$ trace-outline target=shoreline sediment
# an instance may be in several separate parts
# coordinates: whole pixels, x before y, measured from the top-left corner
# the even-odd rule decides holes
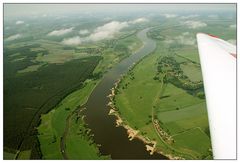
[[[110,109],[108,115],[112,115],[116,117],[116,127],[120,127],[120,126],[126,129],[128,134],[129,141],[131,141],[136,138],[137,139],[141,140],[145,145],[146,149],[149,153],[151,155],[155,154],[153,153],[155,152],[160,154],[166,157],[171,160],[176,160],[183,159],[183,158],[176,156],[172,156],[171,154],[167,154],[160,150],[156,148],[157,142],[153,140],[150,140],[149,138],[142,135],[141,135],[139,130],[136,130],[134,129],[125,122],[121,117],[114,104],[115,90],[117,89],[122,78],[118,80],[115,83],[113,88],[111,88],[111,93],[107,96],[110,100],[108,104],[106,105],[110,107]]]

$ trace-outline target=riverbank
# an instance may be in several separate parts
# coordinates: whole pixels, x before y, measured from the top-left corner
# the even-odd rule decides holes
[[[131,141],[134,139],[138,139],[144,142],[147,151],[148,151],[150,155],[153,155],[154,153],[155,152],[165,156],[169,159],[174,160],[180,160],[184,159],[184,158],[177,156],[173,156],[172,154],[166,153],[162,150],[156,148],[157,142],[158,141],[152,140],[148,137],[141,134],[140,131],[133,128],[128,124],[126,120],[122,120],[124,119],[120,116],[120,114],[119,110],[115,104],[114,106],[115,102],[114,100],[116,93],[114,93],[118,90],[120,81],[123,80],[123,75],[122,78],[118,80],[117,81],[114,85],[115,86],[111,89],[111,93],[107,96],[110,100],[111,101],[107,105],[111,108],[108,115],[112,115],[116,117],[116,127],[117,127],[121,126],[125,128],[127,132],[129,141]],[[133,66],[129,71],[134,68]]]
[[[119,60],[123,60],[125,55],[115,55],[118,53],[122,53],[118,48],[112,55],[110,50],[105,50],[104,53],[103,58],[94,71],[93,74],[97,74],[98,78],[96,81],[90,80],[85,81],[84,87],[76,91],[65,98],[60,104],[47,114],[41,116],[42,121],[38,129],[40,133],[39,137],[41,148],[43,154],[43,158],[50,159],[109,159],[109,157],[107,156],[102,157],[98,149],[98,145],[94,142],[93,138],[93,134],[91,134],[91,131],[85,122],[84,117],[85,117],[84,112],[82,115],[83,110],[81,110],[82,106],[87,102],[90,95],[95,88],[102,79],[102,75],[103,75],[108,71],[110,67],[116,64]],[[126,42],[132,45],[130,51],[138,49],[142,44],[141,40],[134,33],[119,40],[115,43],[117,47],[121,45],[127,46]],[[79,130],[81,130],[81,134],[82,140],[79,136]],[[49,148],[54,150],[53,152],[49,152]],[[52,139],[53,137],[53,142],[49,143]],[[71,141],[75,139],[75,143]],[[73,119],[78,119],[74,122]],[[88,151],[87,153],[82,150]],[[111,62],[112,59],[115,62]],[[82,156],[86,154],[86,157]]]
[[[205,100],[193,95],[165,80],[167,74],[165,73],[158,72],[158,64],[163,56],[169,55],[166,51],[163,43],[159,43],[159,47],[157,50],[140,61],[115,83],[115,85],[111,90],[111,94],[109,95],[110,101],[109,106],[113,109],[109,112],[117,117],[117,123],[122,125],[127,130],[131,129],[134,130],[130,135],[134,135],[135,139],[140,135],[145,138],[145,144],[155,141],[157,142],[155,146],[151,145],[148,149],[150,153],[154,146],[155,153],[157,151],[170,159],[208,159],[211,155],[210,151],[211,146],[209,138],[205,132],[208,125],[207,116],[204,104]],[[178,57],[176,56],[173,58],[177,61]]]
[[[88,101],[86,105],[86,121],[90,128],[91,128],[94,135],[94,140],[98,143],[96,144],[101,144],[100,150],[102,154],[111,154],[111,159],[166,159],[166,157],[155,152],[152,156],[146,151],[146,147],[142,141],[138,139],[134,139],[130,142],[126,134],[126,130],[121,127],[116,128],[116,118],[108,115],[108,111],[105,106],[108,104],[109,100],[107,97],[111,88],[112,88],[117,79],[119,79],[121,75],[126,73],[130,67],[136,63],[145,56],[153,52],[156,47],[156,45],[154,41],[148,38],[146,34],[150,28],[148,28],[138,32],[137,36],[143,43],[144,41],[144,46],[135,53],[121,61],[120,63],[115,66],[104,75],[102,80],[94,90],[90,96]]]
[[[88,99],[89,96],[100,80],[87,80],[84,84],[83,88],[80,89],[67,96],[59,105],[48,113],[41,116],[41,123],[38,128],[39,135],[38,136],[40,143],[40,147],[43,155],[43,159],[105,159],[106,157],[102,158],[97,146],[93,141],[92,136],[89,134],[90,130],[87,126],[84,121],[83,115],[78,113],[82,112],[82,108],[80,106],[84,105]],[[72,139],[74,136],[75,143],[69,141],[70,136]],[[86,155],[82,151],[82,149],[86,150],[90,154]],[[79,136],[79,129],[81,129],[82,136]],[[74,116],[74,122],[72,119]]]

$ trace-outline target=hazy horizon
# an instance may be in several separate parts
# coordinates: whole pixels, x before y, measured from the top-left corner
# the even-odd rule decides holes
[[[114,12],[114,14],[120,14],[132,12],[138,12],[147,13],[151,12],[160,13],[166,12],[171,13],[189,13],[193,12],[194,13],[198,13],[203,11],[208,12],[220,12],[218,11],[227,12],[236,12],[236,4],[9,4],[5,3],[4,6],[4,17],[10,17],[33,16],[45,15],[68,14],[74,14],[81,13],[88,14],[101,12],[99,13],[105,13]]]

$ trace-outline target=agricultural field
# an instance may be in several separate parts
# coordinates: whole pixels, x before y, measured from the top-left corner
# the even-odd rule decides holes
[[[89,134],[89,130],[84,121],[84,115],[81,114],[84,108],[80,108],[86,101],[95,86],[97,81],[92,80],[88,80],[84,82],[83,88],[80,89],[72,93],[62,100],[60,104],[48,113],[41,116],[41,123],[38,128],[38,137],[40,142],[40,146],[42,153],[42,159],[63,159],[62,151],[65,150],[68,159],[101,159],[98,149]],[[62,149],[60,145],[64,142],[65,149]],[[85,152],[89,152],[89,155],[85,155],[86,153],[82,153],[84,149]]]
[[[204,91],[202,81],[201,69],[195,36],[199,32],[211,33],[220,36],[224,39],[229,40],[234,40],[235,32],[230,26],[231,23],[213,22],[208,22],[208,26],[200,29],[200,31],[193,28],[187,30],[180,22],[177,26],[178,18],[174,21],[166,22],[154,28],[148,32],[148,36],[157,41],[157,47],[154,53],[145,58],[134,66],[121,80],[116,90],[116,95],[114,98],[114,102],[116,109],[124,124],[128,125],[146,138],[157,142],[155,150],[171,157],[178,157],[186,159],[212,159],[210,134],[206,106]],[[218,25],[216,29],[216,24],[224,24],[224,26]],[[228,32],[223,33],[224,29]]]
[[[129,56],[139,49],[143,44],[136,35],[136,32],[132,33],[131,31],[129,35],[127,32],[127,35],[119,39],[113,40],[110,42],[111,41],[107,41],[105,46],[106,46],[102,56],[103,58],[98,65],[94,71],[95,74],[101,73],[101,74],[106,72],[110,69],[115,65],[125,58]]]
[[[157,5],[140,5],[116,4],[106,4],[102,5],[90,4],[59,4],[55,5],[49,4],[4,4],[3,37],[3,137],[4,143],[3,159],[8,160],[16,159],[21,160],[37,159],[58,160],[85,160],[126,159],[138,157],[152,159],[212,159],[212,150],[205,96],[200,63],[197,46],[196,34],[200,32],[213,34],[236,45],[236,16],[234,6],[230,4],[226,10],[216,5],[216,10],[203,12],[201,10],[180,12],[174,8],[170,13],[167,6]],[[115,118],[111,117],[111,110],[115,113]],[[115,120],[117,124],[126,128],[116,127]],[[105,134],[99,133],[106,128]],[[183,9],[181,5],[176,5],[179,9]],[[129,142],[135,136],[139,138]],[[108,145],[109,142],[120,143]],[[124,153],[120,153],[127,148]]]
[[[123,59],[127,57],[142,46],[142,42],[136,37],[137,29],[129,30],[125,31],[117,35],[114,40],[109,40],[99,41],[92,43],[87,42],[82,45],[78,45],[63,44],[64,37],[70,37],[77,31],[61,36],[50,36],[48,31],[51,30],[46,28],[37,32],[39,24],[33,24],[30,31],[25,31],[27,27],[20,26],[14,29],[14,32],[26,32],[27,35],[17,40],[5,41],[4,46],[4,124],[8,124],[4,126],[4,147],[11,149],[9,155],[6,151],[6,158],[13,157],[17,159],[42,158],[52,159],[54,158],[61,159],[62,155],[59,146],[61,136],[66,124],[62,119],[66,119],[71,112],[79,107],[75,105],[72,111],[67,111],[60,109],[54,114],[50,111],[56,109],[65,97],[73,92],[81,90],[88,80],[93,80],[92,84],[88,84],[92,89],[104,73]],[[58,131],[58,136],[56,136],[56,142],[46,146],[47,142],[52,141],[52,137],[45,136],[36,134],[42,130],[35,130],[41,119],[41,122],[50,122],[45,125],[53,123],[53,127],[49,128],[50,126],[44,128],[46,133],[56,130]],[[94,28],[103,22],[96,22],[94,23],[88,23],[88,27]],[[5,30],[5,40],[12,35],[12,30]],[[92,149],[97,150],[92,153],[98,154],[96,144],[92,142]],[[41,25],[46,26],[53,22],[47,22]],[[86,93],[82,97],[86,100],[88,96]],[[12,152],[14,148],[21,152]],[[83,28],[85,24],[75,28]],[[49,149],[53,151],[49,156]],[[86,92],[91,93],[90,88]],[[82,120],[79,124],[85,124]],[[101,157],[97,155],[93,158]],[[4,24],[8,25],[9,21]],[[13,125],[16,123],[20,125]]]
[[[114,99],[115,106],[120,116],[123,120],[123,123],[128,125],[136,130],[147,139],[153,140],[157,142],[155,150],[173,156],[188,159],[212,159],[210,134],[205,100],[202,82],[202,77],[200,63],[196,45],[183,45],[179,42],[175,42],[174,47],[167,39],[173,35],[177,35],[182,33],[182,29],[173,27],[172,29],[162,30],[158,29],[161,33],[161,37],[153,34],[154,29],[147,34],[157,40],[157,48],[154,53],[145,58],[134,66],[121,80],[117,89],[117,93]]]
[[[159,80],[153,80],[157,72],[157,61],[161,53],[162,52],[158,51],[146,58],[135,66],[120,83],[118,93],[115,98],[115,102],[120,115],[127,124],[137,130],[146,137],[152,140],[156,140],[157,144],[156,148],[169,154],[185,158],[198,159],[203,159],[209,155],[209,150],[211,147],[210,138],[207,134],[208,126],[208,122],[205,99],[202,99],[192,95],[180,88],[178,88],[172,84],[167,82],[163,84],[161,76]],[[152,117],[157,120],[162,130],[168,134],[174,142],[163,141],[157,134],[152,123]],[[196,147],[200,146],[199,143],[204,140],[205,144],[200,152]],[[191,134],[196,134],[199,136],[195,136],[190,139]],[[183,140],[179,137],[185,137]],[[170,154],[167,152],[173,150]],[[184,146],[180,143],[184,142]],[[189,141],[184,141],[185,138]],[[178,141],[180,139],[183,141]]]
[[[38,129],[38,133],[40,133],[38,136],[43,159],[63,159],[62,152],[60,146],[63,140],[63,135],[65,135],[65,139],[64,144],[65,148],[65,152],[68,159],[109,159],[109,156],[103,156],[99,153],[98,148],[91,137],[90,132],[84,121],[84,115],[79,116],[79,112],[83,111],[82,108],[78,108],[85,103],[92,90],[97,84],[99,79],[95,80],[86,80],[82,88],[74,92],[61,101],[59,105],[48,113],[41,116],[41,123]],[[102,54],[103,58],[98,65],[98,67],[94,70],[94,74],[104,73],[108,68],[103,66],[112,66],[118,62],[112,63],[112,59],[119,61],[123,59],[125,55],[117,54],[123,52],[121,50],[125,49],[126,55],[131,55],[131,49],[127,47],[122,43],[117,41],[113,46],[118,49],[111,52],[115,52],[115,55],[110,54],[112,57],[109,58],[107,50],[104,50]],[[129,42],[133,42],[132,50],[137,50],[135,49],[140,48],[141,43],[138,39],[135,34],[131,34],[131,35],[124,38],[123,39]],[[79,110],[76,113],[75,110]],[[62,121],[63,118],[66,121]],[[50,132],[53,135],[49,135]],[[136,43],[133,41],[137,40]],[[68,131],[66,135],[66,130]],[[68,129],[66,128],[68,125]]]
[[[33,132],[33,128],[38,122],[38,116],[52,109],[56,105],[68,94],[76,89],[81,87],[82,83],[88,78],[93,78],[92,73],[95,67],[98,63],[101,58],[99,57],[90,57],[84,60],[74,60],[67,63],[63,65],[56,65],[52,64],[44,66],[40,70],[32,72],[28,72],[19,74],[16,69],[12,69],[8,63],[5,63],[4,67],[6,75],[4,79],[4,107],[9,109],[4,110],[4,120],[5,124],[13,124],[9,127],[5,126],[4,130],[5,138],[5,142],[9,148],[17,148],[26,135],[24,133],[30,132],[29,133]],[[32,142],[26,142],[26,147],[28,148],[32,146]],[[21,63],[14,65],[17,67],[18,65],[21,66]],[[16,123],[20,124],[18,126],[14,125]],[[15,116],[12,116],[13,112]],[[14,121],[11,121],[13,117]]]
[[[12,153],[4,151],[3,156],[5,157],[2,159],[7,160],[14,160],[16,157],[16,153]]]

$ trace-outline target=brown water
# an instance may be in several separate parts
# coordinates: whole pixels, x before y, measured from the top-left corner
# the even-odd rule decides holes
[[[122,127],[116,127],[116,117],[108,115],[110,109],[107,105],[110,100],[106,96],[110,94],[110,90],[114,85],[114,84],[120,77],[120,76],[128,71],[128,68],[145,56],[154,51],[156,47],[155,41],[148,38],[146,34],[149,29],[144,29],[137,34],[138,38],[144,42],[144,46],[138,51],[122,61],[108,72],[105,74],[102,80],[96,87],[90,96],[86,104],[86,108],[85,112],[86,116],[86,121],[92,131],[94,135],[94,139],[96,143],[101,145],[100,150],[101,154],[106,155],[111,155],[111,159],[165,159],[167,158],[157,153],[150,155],[146,150],[146,148],[143,142],[137,139],[129,141],[128,136],[126,130]]]

